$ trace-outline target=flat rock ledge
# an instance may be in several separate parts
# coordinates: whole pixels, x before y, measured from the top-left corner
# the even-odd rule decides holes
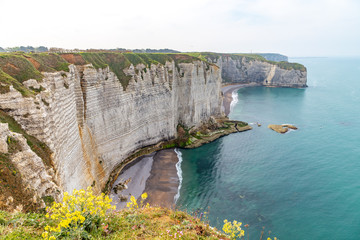
[[[209,143],[221,137],[228,135],[232,133],[247,131],[252,129],[253,128],[246,123],[240,121],[230,120],[224,118],[222,119],[216,119],[220,126],[219,125],[217,129],[213,129],[206,134],[201,134],[201,133],[196,136],[191,136],[190,139],[190,143],[187,145],[182,148],[196,148],[208,143]]]
[[[283,134],[287,132],[288,132],[289,129],[297,130],[298,128],[296,126],[288,124],[284,124],[280,125],[271,124],[267,126],[269,127],[268,128],[273,130],[279,133]]]

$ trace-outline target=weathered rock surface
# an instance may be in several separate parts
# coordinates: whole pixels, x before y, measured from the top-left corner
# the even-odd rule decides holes
[[[220,116],[222,99],[220,91],[221,85],[221,76],[220,69],[214,65],[210,65],[201,61],[196,61],[192,63],[179,63],[176,67],[174,61],[156,65],[152,64],[147,68],[142,64],[125,69],[126,74],[131,76],[131,80],[125,91],[114,73],[107,68],[97,70],[91,65],[80,66],[70,65],[68,74],[64,72],[42,73],[45,77],[40,84],[43,90],[33,98],[25,98],[13,88],[8,93],[0,94],[0,106],[20,124],[24,130],[47,144],[53,152],[54,174],[55,179],[61,189],[68,191],[93,185],[96,191],[100,191],[104,186],[112,170],[124,159],[140,148],[176,137],[178,123],[188,127],[199,126],[213,116]],[[24,171],[34,171],[39,177],[49,173],[49,169],[45,169],[35,164],[34,167]],[[51,184],[51,179],[46,183],[31,177],[28,182],[37,183],[36,188],[41,188],[40,184]],[[27,81],[26,86],[36,88],[41,88],[32,81]],[[35,161],[36,157],[26,155],[26,159]],[[22,157],[18,157],[16,162],[23,162]]]
[[[279,67],[278,65],[263,61],[250,59],[240,56],[236,56],[232,55],[228,56],[224,55],[220,55],[220,57],[216,59],[208,59],[220,67],[222,72],[222,78],[224,83],[257,83],[264,86],[275,87],[296,87],[294,88],[306,87],[307,78],[307,74],[306,70],[286,69]]]
[[[26,133],[37,138],[48,146],[52,152],[50,165],[45,165],[37,155],[30,148],[25,138],[20,134],[11,132],[7,126],[0,124],[0,152],[7,153],[6,138],[11,135],[21,143],[21,150],[11,156],[11,161],[27,176],[23,179],[31,189],[35,190],[38,197],[51,195],[55,197],[62,196],[55,193],[92,186],[98,192],[104,188],[112,172],[133,156],[140,149],[160,146],[162,141],[167,141],[176,138],[178,134],[177,128],[179,124],[188,129],[197,129],[213,120],[211,116],[222,117],[222,104],[221,83],[253,83],[257,85],[288,87],[306,87],[306,70],[284,69],[275,64],[246,57],[222,55],[218,58],[211,60],[214,64],[185,56],[168,57],[155,62],[142,60],[130,54],[125,58],[117,55],[117,64],[111,65],[114,54],[106,56],[107,63],[98,63],[93,55],[93,64],[86,65],[84,59],[77,61],[80,55],[71,55],[76,65],[69,65],[69,72],[60,71],[53,68],[54,72],[43,72],[33,76],[44,76],[42,81],[31,79],[19,82],[22,88],[7,85],[6,91],[0,93],[0,108],[3,113],[13,117]],[[200,145],[226,134],[220,132],[212,135],[205,133]],[[235,122],[231,132],[247,130],[251,127],[238,127]],[[18,91],[31,89],[31,97],[25,97]],[[137,62],[136,66],[132,65],[129,60],[132,56]],[[120,66],[127,66],[122,69],[115,69]]]
[[[57,200],[61,200],[61,190],[56,184],[54,180],[53,175],[52,169],[45,166],[42,160],[36,153],[32,151],[28,144],[26,139],[22,135],[18,133],[11,132],[8,127],[8,123],[0,123],[0,153],[8,153],[8,145],[7,141],[8,137],[18,142],[21,148],[16,152],[9,155],[11,161],[21,174],[22,183],[24,184],[26,189],[33,190],[35,199],[39,200],[45,196],[53,196]]]

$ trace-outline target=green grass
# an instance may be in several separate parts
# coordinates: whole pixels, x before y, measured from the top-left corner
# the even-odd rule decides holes
[[[213,62],[218,60],[221,56],[221,54],[209,52],[195,52],[191,53],[186,53],[187,55],[195,57],[201,59],[203,61],[208,62],[209,60],[209,59]]]
[[[0,81],[7,86],[11,84],[25,96],[34,96],[36,92],[25,88],[21,83],[30,79],[42,80],[42,72],[69,71],[68,65],[71,63],[83,65],[90,62],[96,69],[109,67],[112,72],[114,72],[122,85],[125,91],[132,76],[126,74],[124,70],[132,65],[136,66],[142,64],[149,68],[151,67],[151,64],[160,65],[164,65],[168,62],[174,62],[176,68],[180,73],[180,63],[190,63],[196,61],[205,61],[207,65],[205,69],[209,69],[209,64],[205,58],[196,54],[160,53],[138,53],[86,52],[75,54],[36,53],[0,53]],[[1,92],[6,92],[7,89],[5,86],[0,89]],[[144,71],[147,72],[145,67]]]
[[[28,54],[23,56],[28,57],[29,57],[33,59],[38,62],[40,66],[38,70],[42,72],[47,72],[64,71],[68,72],[69,70],[68,65],[69,67],[69,63],[64,60],[60,55],[53,53],[37,53],[33,54]]]
[[[33,65],[31,62],[26,59],[23,55],[19,54],[0,54],[0,66],[1,70],[15,79],[21,83],[27,80],[31,79],[35,79],[39,81],[41,81],[43,76],[42,75]]]
[[[221,239],[228,239],[225,235],[212,228],[206,223],[191,215],[181,211],[176,211],[158,207],[150,207],[133,210],[124,209],[118,212],[113,212],[109,213],[106,222],[102,227],[104,230],[90,232],[91,239],[112,239],[116,240],[131,239],[174,239],[174,233],[178,235],[182,233],[182,240],[206,239],[210,240]],[[44,214],[36,213],[23,213],[11,214],[4,211],[0,211],[0,239],[42,239],[41,235],[44,230],[45,226],[53,224],[51,219],[46,218]]]
[[[52,162],[51,157],[52,152],[48,146],[47,145],[36,138],[26,133],[16,121],[10,116],[6,113],[4,111],[0,110],[0,122],[4,123],[8,123],[10,131],[22,134],[26,139],[27,143],[30,147],[43,161],[46,166],[52,166]]]
[[[20,82],[13,77],[1,70],[1,67],[0,69],[0,82],[5,85],[1,87],[3,89],[1,93],[5,93],[9,91],[5,90],[10,88],[8,87],[11,85],[25,97],[30,97],[35,95],[34,91],[32,91],[28,89]]]
[[[131,62],[123,55],[119,53],[80,53],[84,60],[92,64],[96,69],[109,67],[111,71],[113,71],[118,78],[123,87],[125,91],[127,87],[131,78],[131,76],[127,76],[123,70],[131,65]]]
[[[306,69],[304,65],[297,63],[291,63],[283,61],[279,62],[277,62],[269,61],[274,64],[275,64],[281,68],[283,69],[290,70],[294,69],[295,70],[306,71]]]
[[[12,85],[17,90],[25,97],[30,97],[35,95],[40,91],[33,89],[27,89],[22,83],[27,80],[31,79],[35,79],[40,82],[43,77],[40,71],[52,72],[59,71],[69,71],[68,67],[69,63],[68,63],[62,58],[56,54],[40,53],[42,54],[29,54],[25,55],[12,53],[12,54],[5,53],[0,55],[0,81],[3,85],[0,90],[1,93],[7,93],[6,86]],[[31,61],[36,61],[38,68],[37,70]]]
[[[149,68],[153,64],[157,65],[159,64],[164,65],[168,62],[175,62],[175,66],[177,67],[178,71],[180,71],[179,63],[190,63],[194,61],[199,61],[200,59],[193,56],[188,55],[184,54],[177,54],[145,53],[115,53],[102,52],[98,53],[79,53],[85,61],[92,64],[96,69],[109,67],[111,71],[113,71],[121,83],[125,91],[127,87],[131,78],[132,77],[125,74],[124,69],[128,68],[132,63],[135,67],[139,64],[143,64]]]
[[[279,62],[272,62],[257,54],[223,54],[207,52],[187,53],[133,53],[99,52],[84,52],[77,54],[66,54],[44,53],[31,53],[27,54],[21,53],[0,53],[0,82],[3,83],[0,87],[0,93],[5,93],[9,91],[7,86],[12,85],[25,97],[34,96],[38,91],[30,90],[23,86],[21,82],[31,79],[42,80],[42,72],[69,71],[69,62],[82,65],[86,63],[91,63],[96,69],[109,67],[112,72],[114,72],[125,91],[132,77],[124,72],[131,64],[135,66],[142,64],[149,68],[153,64],[157,65],[159,64],[164,65],[168,62],[174,62],[178,73],[180,73],[180,63],[191,63],[195,61],[203,61],[206,65],[206,70],[208,70],[210,65],[221,57],[229,57],[233,59],[244,60],[248,62],[253,61],[261,61],[270,63],[278,66],[283,69],[290,70],[292,69],[304,71],[307,69],[302,65],[297,63]],[[136,73],[139,74],[139,69],[136,69]],[[146,67],[142,70],[146,72]]]

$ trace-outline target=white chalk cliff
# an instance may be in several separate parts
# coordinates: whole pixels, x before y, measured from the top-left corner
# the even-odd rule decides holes
[[[213,59],[208,58],[209,61],[214,63],[220,67],[222,72],[222,78],[224,83],[258,83],[259,85],[275,87],[294,87],[292,88],[306,87],[307,77],[306,69],[299,69],[293,68],[287,69],[278,64],[244,57],[235,55],[227,55],[218,55],[219,58]]]
[[[221,83],[220,69],[214,65],[210,65],[201,61],[196,61],[192,63],[180,63],[177,68],[174,62],[168,62],[164,65],[158,64],[146,69],[145,65],[140,64],[135,67],[131,65],[126,71],[132,78],[125,91],[114,73],[107,68],[96,70],[91,64],[83,66],[69,65],[70,72],[42,73],[45,77],[41,85],[45,90],[38,94],[35,99],[22,97],[20,93],[11,87],[8,93],[0,94],[0,106],[20,124],[24,130],[47,144],[53,152],[53,161],[55,172],[54,178],[48,178],[48,187],[55,182],[63,191],[70,191],[75,188],[84,188],[93,185],[98,192],[103,188],[110,174],[114,167],[136,150],[142,147],[158,143],[160,141],[175,138],[177,125],[181,124],[188,127],[197,126],[206,121],[212,116],[221,115],[222,98],[220,93]],[[31,80],[23,84],[29,86],[36,87],[36,81]],[[45,195],[53,192],[43,190],[38,195]]]
[[[213,64],[197,59],[185,62],[166,61],[165,64],[153,63],[146,65],[142,63],[132,64],[124,69],[124,74],[132,79],[125,89],[114,72],[108,67],[96,68],[91,64],[69,65],[69,71],[42,72],[43,80],[39,82],[33,79],[23,81],[22,85],[30,89],[41,89],[32,97],[25,97],[12,86],[0,93],[0,109],[15,119],[28,134],[35,137],[46,144],[52,152],[52,164],[47,167],[29,147],[21,134],[11,132],[6,124],[0,124],[0,153],[7,153],[7,137],[11,136],[20,141],[23,150],[10,157],[21,173],[24,182],[35,191],[37,198],[49,195],[59,200],[61,192],[93,186],[96,192],[100,192],[107,182],[111,173],[122,161],[141,148],[176,138],[178,123],[188,128],[199,126],[209,120],[211,116],[221,116],[222,97],[221,92],[221,82],[234,83],[255,82],[265,86],[306,87],[306,71],[284,69],[270,63],[238,57],[233,58],[222,56],[215,60],[209,59]]]

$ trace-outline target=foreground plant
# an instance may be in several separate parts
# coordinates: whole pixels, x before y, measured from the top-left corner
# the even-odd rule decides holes
[[[235,220],[232,222],[230,222],[226,219],[224,220],[223,231],[232,239],[240,238],[244,236],[244,230],[241,229],[241,227],[242,223]]]
[[[144,207],[144,202],[148,196],[148,195],[146,192],[141,195],[141,199],[140,206],[139,206],[135,197],[133,196],[130,197],[130,202],[128,202],[126,206],[131,210],[133,210]],[[149,203],[147,203],[145,207],[149,208]]]
[[[52,207],[48,207],[46,217],[53,220],[54,224],[46,226],[42,236],[45,239],[59,239],[63,238],[78,239],[90,239],[91,235],[89,234],[99,231],[103,231],[100,224],[104,223],[106,212],[111,209],[115,209],[116,207],[111,205],[112,199],[102,193],[101,195],[97,196],[94,195],[91,187],[88,187],[87,190],[73,190],[72,196],[65,192],[64,194],[63,201],[59,203],[54,202]]]

